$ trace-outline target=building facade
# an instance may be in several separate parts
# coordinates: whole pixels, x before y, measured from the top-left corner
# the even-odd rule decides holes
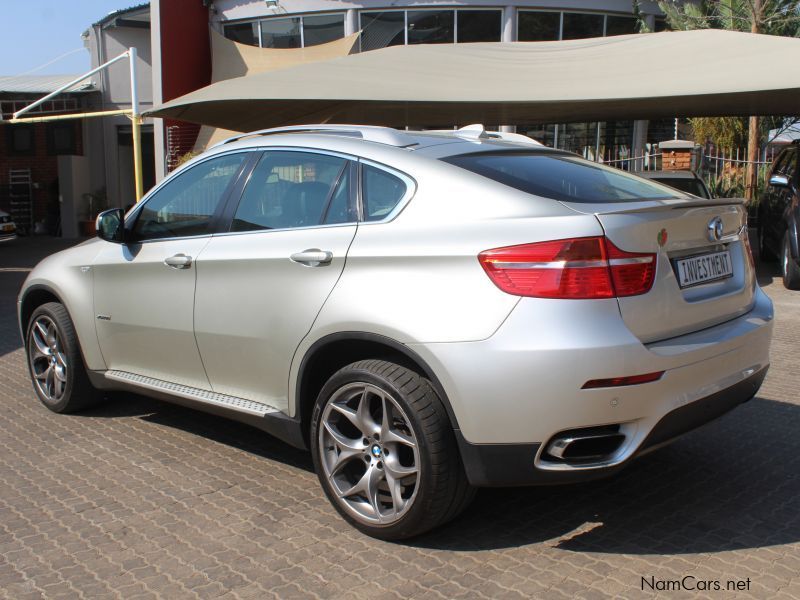
[[[373,0],[153,0],[153,15],[159,15],[159,36],[154,29],[153,43],[164,58],[180,51],[164,32],[173,30],[178,21],[174,13],[181,5],[194,10],[201,4],[207,13],[207,25],[236,42],[267,48],[301,48],[329,42],[360,31],[358,51],[365,52],[389,46],[408,44],[539,41],[549,41],[619,35],[637,32],[638,18],[633,14],[633,0],[496,0],[465,0],[449,3]],[[650,123],[638,121],[614,121],[583,123],[546,123],[516,127],[518,131],[550,145],[580,153],[592,159],[612,160],[640,152],[647,143],[670,138],[672,121]],[[663,16],[655,1],[646,0],[639,3],[640,14],[651,30],[659,31],[665,27]],[[167,101],[177,96],[159,93],[159,80],[170,86],[170,82],[155,71],[154,93],[158,101]],[[211,75],[193,63],[197,81],[194,90],[206,84]],[[167,149],[165,144],[156,163],[163,163]],[[199,44],[204,29],[197,26],[195,34]],[[166,140],[166,127],[155,137]],[[182,27],[184,38],[190,33]],[[512,126],[516,124],[485,124]]]
[[[61,226],[61,205],[59,164],[67,157],[81,157],[85,154],[87,134],[86,123],[78,120],[44,122],[0,126],[0,209],[11,214],[21,233],[39,232],[57,234]],[[0,115],[3,120],[11,119],[14,113],[74,80],[78,75],[37,76],[36,75],[0,77]],[[90,110],[99,103],[99,93],[91,82],[83,82],[66,93],[46,102],[25,115],[29,117],[54,116]]]

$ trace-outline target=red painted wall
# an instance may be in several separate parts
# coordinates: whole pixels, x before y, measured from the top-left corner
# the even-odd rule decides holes
[[[211,72],[211,55],[209,33],[209,17],[208,10],[200,0],[162,0],[159,4],[161,29],[162,91],[165,102],[210,84]]]
[[[165,102],[210,84],[211,78],[211,54],[209,32],[209,12],[201,0],[160,0],[159,5],[160,12],[161,58],[162,87],[163,101]],[[191,151],[199,131],[199,126],[179,121],[165,120],[165,132],[169,127],[176,126],[180,129],[180,154]]]

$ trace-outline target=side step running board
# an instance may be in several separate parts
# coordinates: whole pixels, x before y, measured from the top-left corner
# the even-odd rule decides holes
[[[123,371],[109,370],[105,375],[108,379],[130,383],[137,386],[159,391],[199,402],[207,403],[256,416],[264,416],[270,413],[281,412],[277,409],[265,404],[219,393],[165,381]]]
[[[292,419],[278,409],[263,403],[136,374],[117,370],[109,370],[104,372],[105,379],[114,383],[116,387],[221,416],[249,424],[262,430],[298,448],[306,448],[306,444],[303,436],[299,419]]]

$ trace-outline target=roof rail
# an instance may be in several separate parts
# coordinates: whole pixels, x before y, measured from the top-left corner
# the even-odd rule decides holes
[[[315,125],[302,125],[273,128],[244,133],[226,139],[212,146],[217,147],[249,137],[272,135],[290,133],[334,134],[352,137],[356,137],[369,141],[400,147],[415,145],[415,141],[403,132],[391,128],[376,126],[313,124]]]
[[[541,143],[527,136],[520,134],[508,132],[494,131],[487,131],[482,124],[473,124],[454,130],[434,130],[430,131],[439,134],[447,134],[469,140],[482,140],[497,139],[505,141],[524,143],[533,145],[542,146]]]

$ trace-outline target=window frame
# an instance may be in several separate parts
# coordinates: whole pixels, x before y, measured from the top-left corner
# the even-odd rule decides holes
[[[544,8],[530,8],[518,6],[516,11],[515,20],[515,29],[517,41],[519,41],[519,18],[521,13],[559,13],[559,28],[557,41],[563,41],[564,23],[564,14],[598,15],[603,18],[602,35],[599,37],[617,37],[615,36],[607,36],[608,17],[622,17],[635,18],[634,13],[628,13],[587,9],[583,10],[571,8],[572,9]],[[592,39],[590,38],[570,38],[571,40],[580,39]]]
[[[229,22],[225,22],[222,29],[222,35],[227,39],[233,41],[226,34],[226,28],[234,26],[248,24],[254,25],[258,44],[252,47],[264,48],[263,43],[263,37],[261,24],[268,21],[286,19],[300,19],[300,44],[299,48],[314,47],[305,45],[305,26],[304,19],[307,17],[338,16],[342,18],[343,32],[343,36],[328,43],[346,38],[346,29],[347,17],[346,12],[338,11],[318,11],[320,12],[297,13],[272,15],[267,17],[244,19]]]
[[[125,216],[123,225],[125,229],[126,237],[130,244],[140,244],[209,237],[213,235],[219,231],[226,208],[234,191],[241,185],[243,180],[248,178],[255,165],[253,158],[258,153],[249,148],[245,148],[214,154],[188,164],[184,167],[173,172],[160,183],[148,192]],[[238,170],[233,176],[228,184],[216,209],[209,222],[207,231],[201,234],[156,238],[134,239],[133,234],[134,227],[146,205],[155,197],[160,190],[182,174],[188,173],[192,169],[207,162],[235,154],[248,154],[244,159]]]
[[[465,43],[476,43],[474,42],[460,42],[458,32],[458,14],[462,12],[494,12],[498,14],[500,22],[499,39],[495,42],[488,42],[493,43],[501,42],[503,33],[503,20],[505,12],[505,7],[487,6],[476,6],[462,7],[444,6],[440,7],[432,6],[421,6],[419,7],[410,7],[381,9],[365,8],[358,10],[357,19],[358,28],[361,28],[361,21],[362,15],[390,13],[403,13],[404,26],[403,33],[403,45],[419,45],[417,44],[409,44],[408,39],[409,24],[408,19],[408,12],[442,12],[449,11],[453,12],[453,42],[445,42],[454,44]],[[358,45],[359,49],[359,53],[369,51],[362,48],[362,37],[360,36]]]

